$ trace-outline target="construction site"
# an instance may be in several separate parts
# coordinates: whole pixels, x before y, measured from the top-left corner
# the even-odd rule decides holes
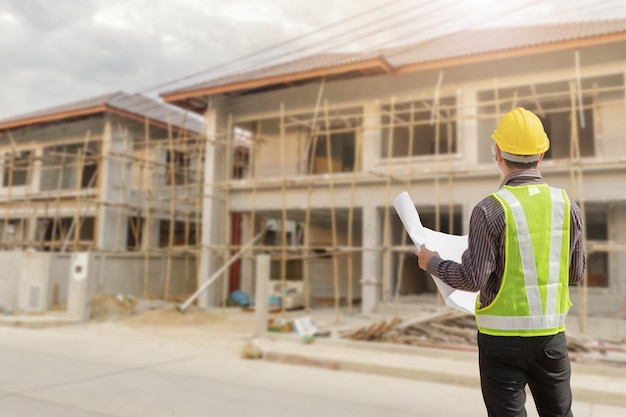
[[[146,97],[119,92],[6,120],[1,125],[2,160],[1,223],[3,272],[0,281],[1,306],[5,313],[20,312],[42,313],[51,309],[65,310],[68,304],[71,270],[89,276],[87,295],[121,294],[168,299],[190,293],[196,288],[197,253],[200,222],[202,150],[205,140],[201,138],[202,119],[193,118]]]
[[[275,313],[298,308],[315,317],[316,310],[332,308],[337,324],[346,317],[377,312],[392,318],[424,299],[437,302],[437,291],[430,277],[418,268],[414,248],[391,204],[397,193],[408,191],[426,228],[457,235],[466,235],[472,208],[485,196],[498,188],[501,178],[490,157],[491,135],[501,115],[519,105],[540,115],[552,145],[540,167],[547,183],[564,188],[584,212],[587,270],[583,284],[571,290],[574,312],[584,333],[587,317],[626,318],[625,248],[626,196],[621,187],[626,179],[626,71],[626,20],[467,31],[410,45],[361,54],[321,54],[276,64],[160,94],[165,104],[137,95],[118,93],[0,121],[0,143],[4,156],[0,173],[1,256],[5,264],[0,280],[3,311],[43,312],[68,308],[71,273],[87,271],[87,300],[96,295],[120,295],[181,301],[211,281],[196,301],[200,308],[233,305],[232,293],[245,292],[254,304],[256,255],[270,254],[270,306]]]

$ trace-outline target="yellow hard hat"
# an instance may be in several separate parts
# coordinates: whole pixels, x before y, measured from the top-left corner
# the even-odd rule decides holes
[[[501,151],[507,153],[502,156],[506,159],[519,159],[506,156],[537,156],[530,159],[538,159],[539,155],[545,152],[549,149],[549,140],[540,119],[533,113],[521,107],[517,107],[503,116],[492,136]]]

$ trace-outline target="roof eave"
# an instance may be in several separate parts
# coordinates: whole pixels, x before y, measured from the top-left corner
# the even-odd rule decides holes
[[[184,132],[195,132],[195,130],[181,126],[170,124],[145,116],[133,113],[117,108],[109,106],[105,106],[107,112],[130,119],[142,122],[148,121],[149,124],[153,126],[165,129],[170,129],[179,133]]]
[[[38,124],[58,121],[75,117],[88,116],[107,112],[138,121],[143,121],[148,120],[149,124],[161,128],[167,129],[169,124],[151,118],[133,113],[105,104],[66,112],[55,113],[33,117],[10,121],[5,123],[0,123],[0,131],[21,128]],[[172,125],[171,128],[178,132],[188,131],[193,133],[193,129]]]
[[[445,68],[456,66],[479,63],[487,61],[519,57],[527,55],[545,53],[585,47],[618,42],[626,40],[626,32],[621,32],[612,34],[550,43],[525,47],[457,57],[405,65],[398,68],[396,73],[406,73]]]
[[[91,107],[64,112],[48,114],[49,115],[43,115],[10,121],[4,123],[0,123],[0,130],[5,130],[18,128],[36,124],[55,121],[68,118],[96,114],[105,112],[107,107],[104,105],[100,105]]]
[[[331,67],[312,70],[296,73],[234,83],[205,88],[201,88],[193,90],[177,91],[160,94],[165,102],[171,103],[201,96],[208,96],[229,93],[244,90],[264,87],[273,85],[286,84],[297,81],[301,81],[309,79],[355,71],[377,68],[387,73],[394,70],[385,59],[379,58],[375,58],[358,62]]]

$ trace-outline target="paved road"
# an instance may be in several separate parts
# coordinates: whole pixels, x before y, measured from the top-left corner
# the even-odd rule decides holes
[[[377,376],[334,371],[239,359],[232,349],[206,347],[157,337],[130,329],[119,329],[109,326],[88,325],[44,330],[0,328],[0,415],[4,417],[123,417],[201,416],[222,417],[236,416],[275,417],[331,417],[484,416],[480,393],[472,389]],[[625,409],[576,403],[576,416],[625,416]],[[208,332],[206,337],[216,337]]]

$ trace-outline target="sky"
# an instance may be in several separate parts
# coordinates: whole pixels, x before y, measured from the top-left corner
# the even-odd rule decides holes
[[[319,52],[342,51],[366,51],[422,39],[468,28],[591,19],[626,18],[626,0],[447,0],[317,0],[308,2],[291,0],[0,0],[0,119],[11,116],[120,90],[154,96],[175,88],[204,81],[223,75]],[[259,51],[265,51],[249,59],[225,66],[228,62]]]

